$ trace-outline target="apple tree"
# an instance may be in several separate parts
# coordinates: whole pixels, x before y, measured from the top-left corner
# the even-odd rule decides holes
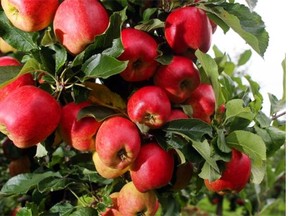
[[[28,215],[177,215],[205,214],[230,215],[282,215],[285,210],[284,196],[285,182],[285,93],[281,99],[270,93],[270,114],[263,113],[263,96],[260,91],[261,86],[249,76],[249,67],[243,67],[250,59],[252,52],[263,57],[268,46],[269,36],[260,15],[252,11],[258,1],[248,0],[246,5],[230,0],[64,0],[30,1],[22,0],[17,4],[9,0],[2,0],[0,14],[0,129],[1,133],[0,158],[0,211],[1,215]],[[238,60],[232,60],[229,53],[222,53],[213,37],[214,31],[235,31],[252,48],[240,54]],[[285,58],[282,67],[285,80]]]

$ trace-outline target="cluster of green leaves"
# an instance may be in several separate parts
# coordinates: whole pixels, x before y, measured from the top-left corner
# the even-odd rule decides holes
[[[113,108],[123,108],[120,97],[125,101],[128,92],[123,92],[122,83],[117,79],[117,75],[127,67],[127,61],[120,61],[116,58],[124,51],[119,34],[123,26],[129,25],[148,32],[163,42],[159,47],[159,56],[158,61],[162,64],[169,62],[171,55],[167,49],[163,35],[163,29],[166,15],[175,7],[192,4],[206,11],[209,16],[224,32],[232,30],[239,34],[259,55],[263,56],[268,45],[268,35],[261,17],[245,6],[231,1],[218,0],[200,1],[196,4],[192,1],[178,1],[102,0],[103,4],[110,13],[110,25],[105,33],[97,37],[83,52],[76,56],[71,56],[57,41],[54,35],[52,26],[39,32],[29,33],[20,31],[11,25],[4,13],[0,10],[0,36],[18,50],[14,55],[24,63],[23,67],[3,67],[0,71],[0,82],[2,86],[19,75],[29,72],[34,72],[36,77],[40,74],[44,74],[45,84],[40,86],[50,92],[64,104],[72,100],[78,101],[87,98],[86,91],[87,81],[98,79],[112,91],[104,90],[105,94],[113,95],[109,103],[116,104],[105,108],[98,106],[92,111],[88,109],[81,113],[82,117],[90,114],[102,120],[109,115],[115,114]],[[248,61],[252,53],[249,49],[239,57],[238,63],[232,62],[228,54],[224,54],[214,45],[214,57],[196,50],[197,65],[201,72],[201,80],[212,84],[216,98],[215,114],[210,124],[194,119],[172,121],[159,130],[155,130],[151,132],[164,149],[176,149],[183,163],[186,160],[192,161],[195,169],[192,183],[184,190],[177,192],[165,191],[165,188],[158,191],[159,198],[161,202],[161,215],[177,215],[187,203],[194,204],[202,198],[207,191],[203,187],[203,179],[213,180],[220,177],[223,163],[230,159],[231,148],[237,149],[247,154],[252,160],[252,183],[257,185],[266,180],[267,169],[271,166],[267,162],[281,149],[285,142],[285,124],[276,118],[271,118],[262,112],[263,98],[259,91],[260,86],[246,74],[240,73],[237,69]],[[110,205],[111,201],[108,196],[111,191],[115,190],[123,184],[125,179],[106,180],[100,177],[95,170],[90,153],[80,153],[68,147],[63,143],[58,146],[52,145],[54,138],[53,136],[44,143],[38,145],[36,154],[34,158],[35,166],[32,173],[18,175],[8,180],[3,186],[0,192],[0,197],[6,200],[15,197],[25,201],[26,207],[21,210],[22,215],[95,215]],[[277,116],[285,104],[284,98],[279,100],[274,96],[270,94],[271,106],[271,116]],[[217,110],[224,103],[226,110],[225,115]],[[124,83],[131,90],[131,84]],[[250,202],[250,210],[247,203],[247,209],[252,212]]]

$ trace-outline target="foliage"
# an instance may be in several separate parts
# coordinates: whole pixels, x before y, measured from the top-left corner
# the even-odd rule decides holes
[[[216,97],[215,113],[210,124],[194,119],[172,121],[153,133],[160,145],[166,149],[175,148],[183,161],[188,160],[192,162],[194,167],[193,177],[188,187],[180,191],[171,191],[166,188],[161,188],[157,192],[161,205],[158,215],[176,215],[194,210],[215,213],[224,201],[224,215],[255,215],[281,215],[285,210],[284,202],[285,180],[285,121],[280,117],[285,107],[285,97],[279,99],[270,94],[271,112],[269,116],[262,112],[263,97],[259,91],[260,87],[246,72],[239,71],[240,67],[248,62],[252,54],[251,50],[247,50],[239,56],[238,62],[232,62],[229,54],[224,53],[213,45],[214,56],[196,50],[197,66],[201,72],[201,80],[212,84]],[[193,4],[206,11],[211,19],[225,32],[232,30],[239,34],[259,55],[263,56],[268,45],[269,37],[261,17],[244,5],[231,1],[213,0],[196,2],[192,1],[158,1],[145,3],[139,0],[103,0],[102,2],[109,12],[111,24],[104,34],[99,36],[82,52],[76,56],[72,56],[57,42],[51,26],[39,32],[29,33],[21,31],[12,26],[1,9],[0,14],[0,36],[17,49],[18,53],[9,53],[24,62],[23,67],[4,67],[0,69],[0,84],[5,85],[18,75],[31,72],[37,77],[43,73],[44,84],[39,83],[40,87],[51,93],[60,103],[65,104],[71,101],[81,101],[89,97],[96,105],[87,109],[83,109],[79,118],[90,115],[101,121],[108,116],[125,112],[125,105],[131,91],[140,86],[119,81],[118,74],[126,68],[127,62],[116,59],[124,51],[120,38],[120,31],[123,26],[129,25],[148,32],[158,38],[162,43],[160,47],[158,61],[162,64],[168,63],[171,57],[163,36],[163,27],[165,18],[171,9],[187,4]],[[80,152],[58,140],[55,132],[44,142],[23,152],[18,148],[13,149],[14,154],[29,154],[32,164],[32,172],[18,175],[10,178],[7,171],[9,160],[0,150],[1,172],[0,210],[1,216],[9,213],[10,209],[19,205],[24,206],[17,215],[97,215],[111,204],[110,193],[120,188],[129,177],[123,176],[116,179],[105,179],[98,175],[93,164],[91,152]],[[231,194],[220,197],[207,191],[203,184],[203,179],[215,180],[220,177],[222,167],[221,163],[229,160],[232,147],[247,154],[252,159],[252,175],[250,184],[239,194]],[[225,114],[219,112],[217,108],[223,104],[227,107]],[[212,201],[215,197],[219,199],[215,206]],[[257,2],[249,1],[253,7]],[[5,140],[3,135],[1,148]]]

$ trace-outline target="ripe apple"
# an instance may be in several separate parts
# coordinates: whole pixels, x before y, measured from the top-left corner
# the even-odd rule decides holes
[[[17,59],[11,56],[1,56],[0,59],[0,66],[21,66],[21,62]]]
[[[187,119],[190,117],[184,113],[181,109],[177,109],[175,108],[171,110],[171,113],[167,121],[167,122],[170,121],[180,119]]]
[[[220,194],[224,194],[227,192],[234,192],[238,193],[239,192],[245,187],[248,182],[250,178],[251,172],[251,161],[249,157],[245,154],[235,149],[232,149],[232,156],[230,161],[226,162],[224,170],[220,178],[216,180],[211,182],[207,179],[204,180],[205,186],[206,186],[208,190],[219,193]]]
[[[180,190],[185,188],[189,184],[191,179],[193,175],[193,166],[191,162],[188,161],[182,164],[176,164],[176,168],[174,170],[173,179],[172,177],[171,184],[171,189],[174,190]]]
[[[158,143],[153,142],[142,145],[138,156],[131,167],[130,172],[131,178],[136,187],[140,192],[144,192],[162,187],[167,185],[170,181],[172,177],[174,169],[174,155],[172,151],[166,151],[158,145]]]
[[[0,38],[0,53],[4,53],[5,54],[10,52],[14,52],[17,50],[8,43],[1,37]]]
[[[201,83],[192,93],[190,97],[186,102],[186,103],[191,105],[193,110],[193,112],[192,117],[195,118],[200,119],[208,123],[212,122],[211,121],[211,115],[213,115],[215,110],[215,94],[212,85],[205,83]]]
[[[158,55],[157,51],[158,45],[155,39],[147,33],[143,31],[132,28],[126,28],[121,31],[121,38],[124,49],[124,52],[119,56],[118,60],[129,60],[128,66],[124,71],[119,74],[125,80],[130,82],[143,81],[147,80],[152,77],[156,70],[158,65],[156,58]]]
[[[200,75],[198,70],[196,66],[193,61],[186,57],[178,56],[174,56],[171,62],[167,65],[161,65],[157,71],[154,76],[154,84],[164,89],[166,92],[171,102],[178,104],[183,102],[188,99],[194,89],[195,90],[199,85],[200,83]]]
[[[144,215],[151,216],[155,215],[157,211],[159,206],[159,202],[157,198],[156,194],[154,190],[150,190],[144,193],[137,190],[137,189],[132,181],[130,181],[123,186],[119,192],[119,194],[117,200],[119,212],[123,215],[127,216]]]
[[[49,26],[52,21],[57,8],[59,4],[59,0],[46,0],[44,3],[43,0],[1,0],[1,4],[4,12],[13,25],[23,31],[28,32],[32,32],[39,31]]]
[[[175,9],[168,15],[165,21],[165,26],[164,31],[167,42],[174,51],[178,54],[183,54],[191,49],[194,51],[198,49],[205,53],[209,50],[211,45],[212,31],[212,27],[210,23],[209,18],[203,10],[193,6],[188,6]]]
[[[100,216],[123,216],[119,211],[118,204],[118,200],[119,192],[112,192],[114,193],[110,194],[110,197],[112,201],[111,207],[106,208],[106,210],[104,212],[100,213]]]
[[[9,94],[14,90],[20,87],[20,86],[29,85],[35,85],[35,82],[31,73],[25,73],[27,74],[20,75],[14,79],[0,87],[0,101],[2,100]],[[0,67],[5,66],[21,66],[21,62],[17,59],[13,57],[9,56],[3,56],[1,57],[0,58]]]
[[[96,150],[98,154],[101,161],[107,166],[116,169],[124,169],[132,164],[138,155],[141,145],[141,140],[140,133],[137,126],[131,121],[127,118],[120,116],[112,116],[103,122],[98,130],[96,137]]]
[[[83,51],[87,45],[93,42],[95,37],[103,33],[107,28],[109,24],[109,17],[108,13],[99,0],[64,0],[59,6],[56,12],[53,23],[55,35],[59,41],[71,54],[76,55]]]
[[[94,152],[93,155],[93,161],[95,168],[99,175],[103,177],[104,178],[109,179],[113,179],[118,177],[122,175],[128,171],[129,167],[130,166],[128,166],[123,169],[112,168],[104,164],[99,157],[98,153],[96,152]]]
[[[8,166],[9,173],[11,177],[15,176],[19,174],[26,173],[30,172],[31,163],[29,157],[26,155],[25,155],[21,157],[10,161],[9,165]]]
[[[0,102],[0,131],[8,136],[18,148],[27,148],[33,146],[47,138],[57,127],[61,116],[61,107],[54,97],[47,92],[35,86],[29,85],[18,87]]]
[[[80,151],[87,151],[95,149],[95,136],[102,122],[98,122],[95,118],[91,117],[85,117],[77,120],[77,115],[81,109],[91,105],[89,101],[84,101],[79,103],[71,102],[62,107],[62,111],[61,118],[59,125],[59,131],[62,137],[64,142],[76,149]]]
[[[143,124],[151,128],[159,128],[165,124],[170,115],[171,111],[171,104],[169,99],[165,91],[161,88],[157,86],[147,85],[136,90],[129,98],[127,104],[127,113],[129,117],[133,122]]]

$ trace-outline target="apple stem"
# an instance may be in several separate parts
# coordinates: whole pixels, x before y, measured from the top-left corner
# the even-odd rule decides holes
[[[121,149],[118,153],[117,155],[118,155],[121,160],[121,161],[125,161],[127,157],[125,149]]]
[[[222,216],[223,214],[223,200],[224,196],[222,195],[221,195],[217,198],[219,198],[219,202],[217,203],[216,214],[218,216]]]

